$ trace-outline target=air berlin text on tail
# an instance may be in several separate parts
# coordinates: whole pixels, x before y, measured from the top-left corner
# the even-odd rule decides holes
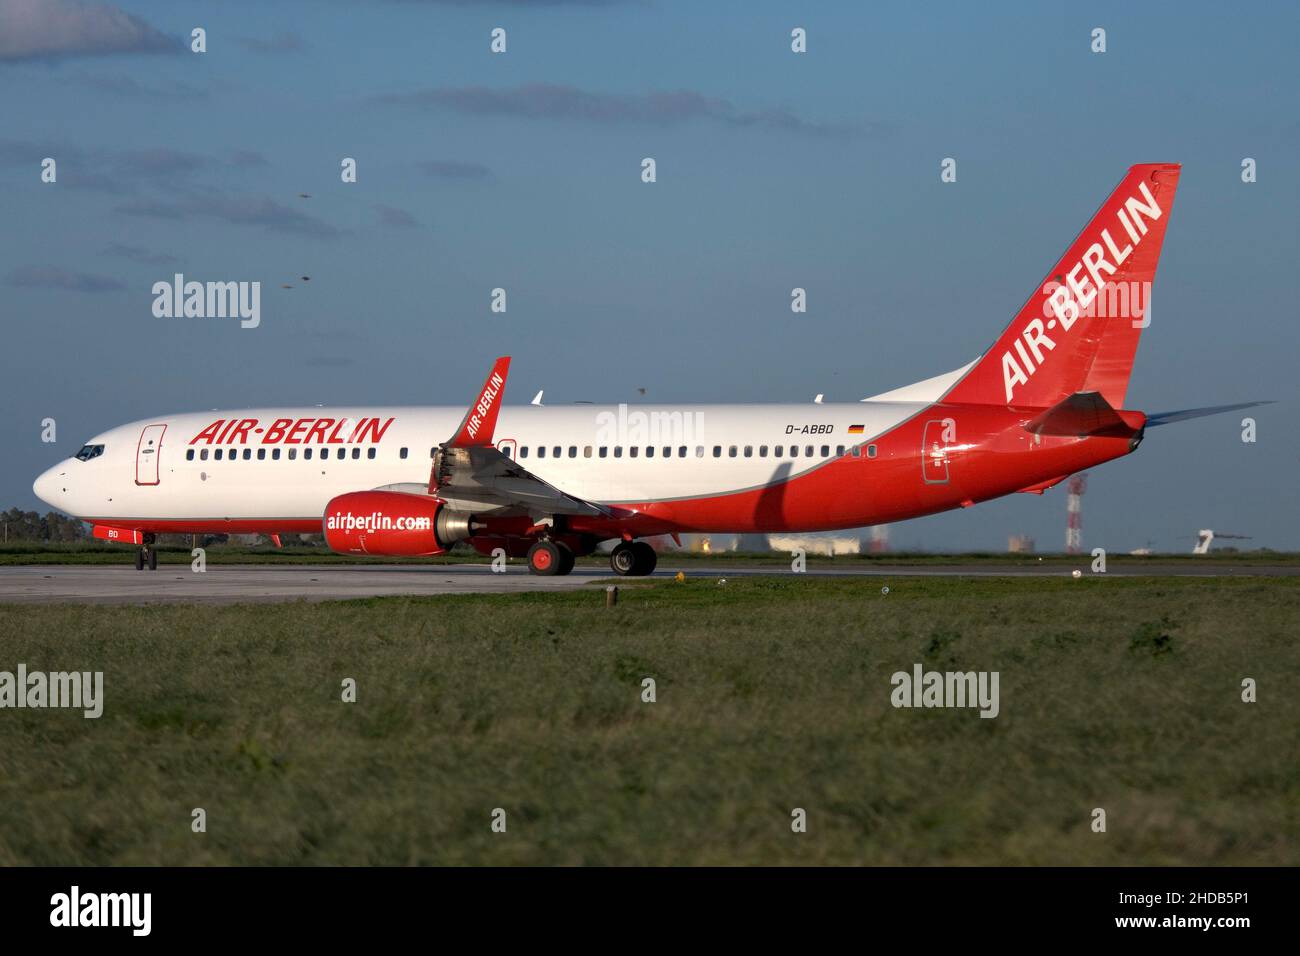
[[[1118,246],[1109,227],[1100,229],[1099,241],[1091,244],[1064,277],[1066,283],[1048,282],[1042,290],[1048,296],[1043,310],[1049,317],[1046,324],[1038,317],[1031,318],[1013,342],[1015,354],[1008,348],[1001,357],[1006,403],[1012,405],[1016,385],[1028,385],[1030,377],[1044,364],[1044,349],[1050,352],[1057,344],[1046,332],[1055,329],[1058,319],[1063,333],[1069,333],[1077,320],[1096,298],[1104,282],[1102,275],[1113,275],[1133,253],[1149,231],[1148,221],[1158,220],[1163,212],[1144,180],[1137,185],[1141,198],[1130,194],[1115,212],[1115,219],[1129,239],[1122,248]]]

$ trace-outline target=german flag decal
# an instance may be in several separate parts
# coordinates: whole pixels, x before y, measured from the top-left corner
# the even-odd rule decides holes
[[[848,434],[854,435],[857,434],[862,434],[864,431],[864,424],[853,424],[848,429]]]

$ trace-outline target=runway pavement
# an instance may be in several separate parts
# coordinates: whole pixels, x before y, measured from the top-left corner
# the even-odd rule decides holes
[[[156,571],[136,571],[130,566],[82,565],[0,566],[0,602],[122,604],[214,602],[219,603],[264,602],[295,600],[318,601],[391,595],[492,594],[573,589],[614,582],[634,584],[641,578],[618,579],[606,569],[581,567],[568,577],[537,577],[517,563],[496,574],[486,564],[404,566],[392,565],[209,565],[204,573],[193,573],[187,565],[163,566]],[[1070,575],[1070,569],[1054,563],[1037,566],[959,565],[871,565],[807,569],[811,577],[867,577],[874,578],[980,576],[1045,577]],[[1181,563],[1113,566],[1106,576],[1298,576],[1300,567]],[[706,565],[694,562],[679,566],[689,577],[707,578],[784,575],[792,574],[785,566]],[[679,568],[669,559],[662,559],[655,579],[671,578]],[[1080,565],[1085,576],[1092,576],[1085,560]]]

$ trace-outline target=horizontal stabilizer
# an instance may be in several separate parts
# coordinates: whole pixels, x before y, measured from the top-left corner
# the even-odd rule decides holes
[[[1120,412],[1113,408],[1099,392],[1077,392],[1067,397],[1028,422],[1024,427],[1033,434],[1077,437],[1101,435],[1112,436],[1124,436],[1134,434],[1143,427],[1143,415],[1138,412]]]
[[[1150,414],[1147,418],[1148,427],[1167,424],[1202,417],[1214,415],[1274,403],[1270,401],[1256,401],[1229,405],[1180,410]]]

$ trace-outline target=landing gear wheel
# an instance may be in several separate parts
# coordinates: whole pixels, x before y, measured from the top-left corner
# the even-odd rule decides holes
[[[623,541],[615,547],[610,555],[610,564],[613,571],[617,574],[624,576],[633,575],[636,564],[636,557],[632,544]]]
[[[636,556],[637,568],[634,574],[647,576],[653,573],[657,564],[657,553],[649,544],[643,541],[638,541],[633,543],[632,547]]]
[[[550,576],[565,573],[562,569],[564,565],[564,553],[559,545],[554,542],[544,539],[538,541],[532,545],[527,554],[527,559],[530,572],[537,575]],[[570,562],[572,557],[570,552]]]
[[[145,563],[145,555],[143,550],[137,550],[135,558],[135,569],[138,571],[143,570]]]
[[[625,576],[643,576],[652,573],[657,563],[657,554],[646,542],[622,542],[614,548],[610,556],[610,564],[615,573]]]
[[[148,552],[148,566],[151,571],[157,571],[157,552],[151,548]]]

